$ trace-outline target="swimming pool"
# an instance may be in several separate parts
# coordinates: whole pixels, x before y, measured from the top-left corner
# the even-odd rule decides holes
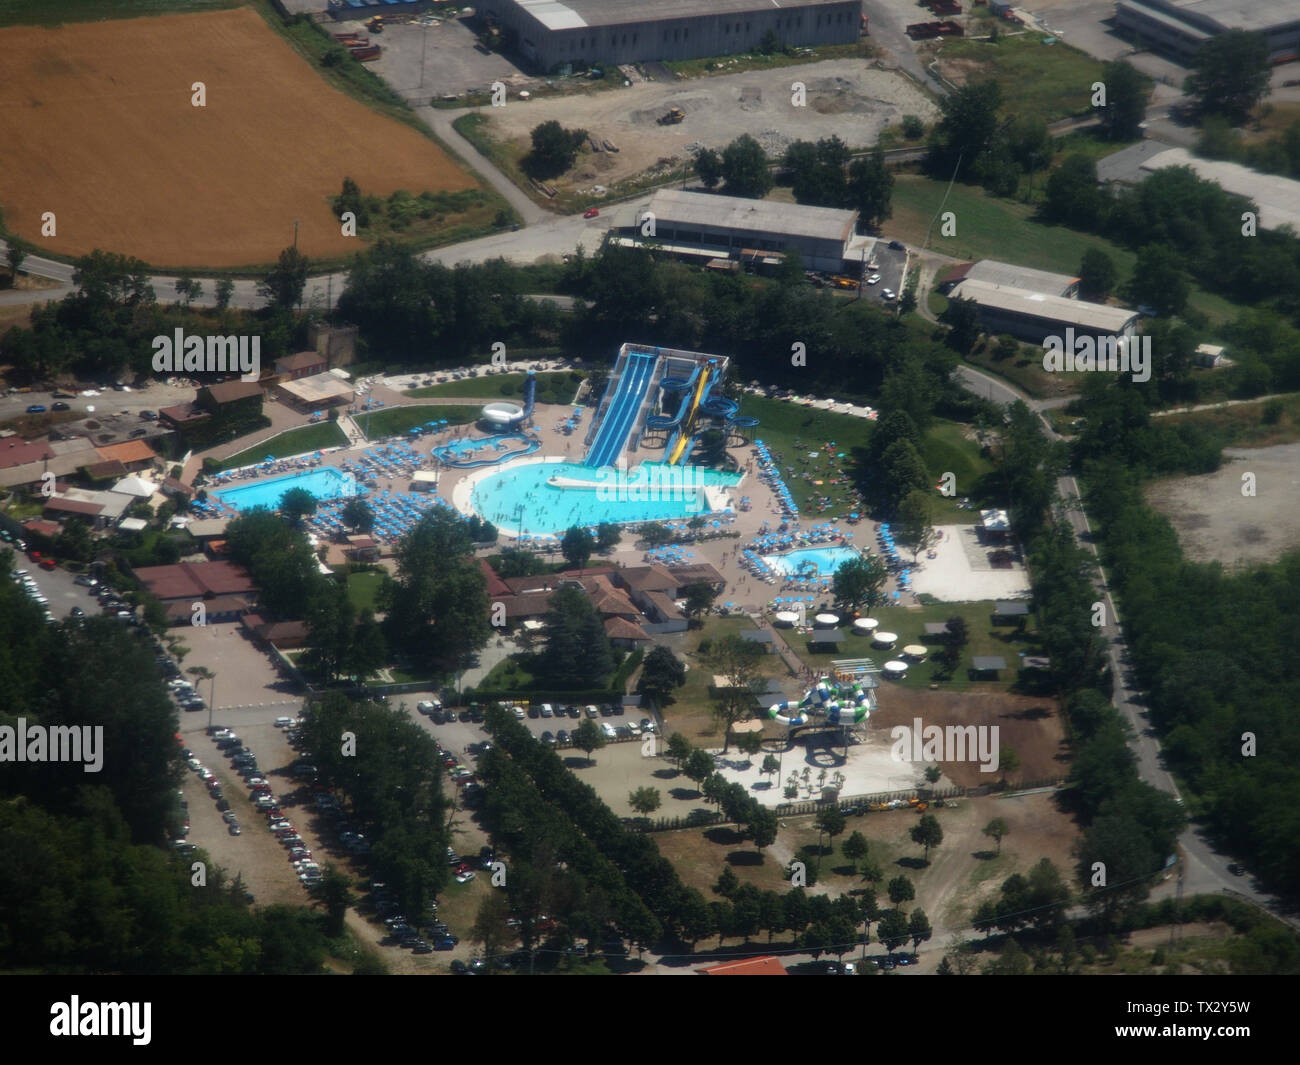
[[[817,576],[832,576],[841,564],[859,556],[859,552],[853,548],[843,547],[801,549],[781,554],[775,554],[762,556],[765,562],[778,574],[789,576],[797,575],[802,568],[815,567]]]
[[[564,462],[537,462],[517,465],[485,477],[474,485],[469,502],[480,516],[507,532],[533,534],[559,533],[573,525],[590,526],[604,522],[626,523],[694,517],[711,511],[705,489],[738,484],[742,475],[695,467],[669,467],[659,463],[645,463],[628,472],[612,466],[596,470],[583,464]]]
[[[258,507],[277,508],[283,493],[294,488],[304,488],[319,500],[326,500],[354,496],[363,492],[352,475],[330,466],[307,472],[291,474],[265,481],[215,491],[210,494],[237,510],[246,510]]]
[[[486,437],[457,439],[433,448],[433,454],[445,464],[455,468],[471,468],[502,464],[539,450],[541,446],[540,440],[527,438],[519,433]]]

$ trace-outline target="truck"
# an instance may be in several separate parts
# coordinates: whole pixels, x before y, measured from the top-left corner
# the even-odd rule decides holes
[[[666,125],[677,124],[683,121],[685,114],[680,108],[674,107],[669,109],[658,121],[660,125]]]

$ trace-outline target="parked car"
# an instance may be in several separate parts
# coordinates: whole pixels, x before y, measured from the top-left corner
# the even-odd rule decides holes
[[[59,401],[61,402],[56,402],[51,405],[51,410],[55,412],[62,412],[70,410],[69,404]]]
[[[45,405],[39,404],[31,404],[26,409],[27,414],[34,414],[45,413],[47,409]]]
[[[595,207],[591,207],[584,211],[583,217],[586,219],[594,218],[599,216],[599,209]]]

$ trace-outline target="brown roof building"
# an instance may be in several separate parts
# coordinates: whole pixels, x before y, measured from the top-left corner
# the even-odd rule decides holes
[[[136,570],[136,575],[144,584],[149,593],[164,603],[178,601],[237,596],[256,599],[257,589],[248,573],[242,566],[226,561],[184,562],[173,565],[145,567]]]
[[[275,365],[276,374],[287,380],[292,380],[322,373],[328,371],[328,363],[326,358],[317,352],[313,351],[304,351],[276,360]]]
[[[697,972],[704,975],[790,975],[775,956],[763,956],[724,962],[716,965],[699,968]]]
[[[55,453],[47,441],[25,441],[14,437],[0,440],[0,469],[5,469],[34,462],[38,462],[55,457]]]

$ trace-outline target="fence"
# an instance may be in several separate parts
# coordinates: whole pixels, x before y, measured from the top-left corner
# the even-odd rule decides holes
[[[928,788],[842,797],[836,804],[843,813],[859,815],[867,813],[868,804],[918,798],[924,792],[924,801],[962,797],[979,797],[996,793],[1005,797],[1036,788],[1059,787],[1065,784],[1067,778],[1059,777],[1019,782],[1003,789],[994,784],[981,785],[977,787],[952,786],[947,788]],[[635,819],[645,831],[666,831],[683,828],[700,827],[729,823],[722,812],[695,811],[685,816],[665,817],[646,824],[647,819]],[[818,813],[830,806],[830,802],[822,800],[808,800],[799,802],[783,803],[774,809],[779,817],[789,817]]]

